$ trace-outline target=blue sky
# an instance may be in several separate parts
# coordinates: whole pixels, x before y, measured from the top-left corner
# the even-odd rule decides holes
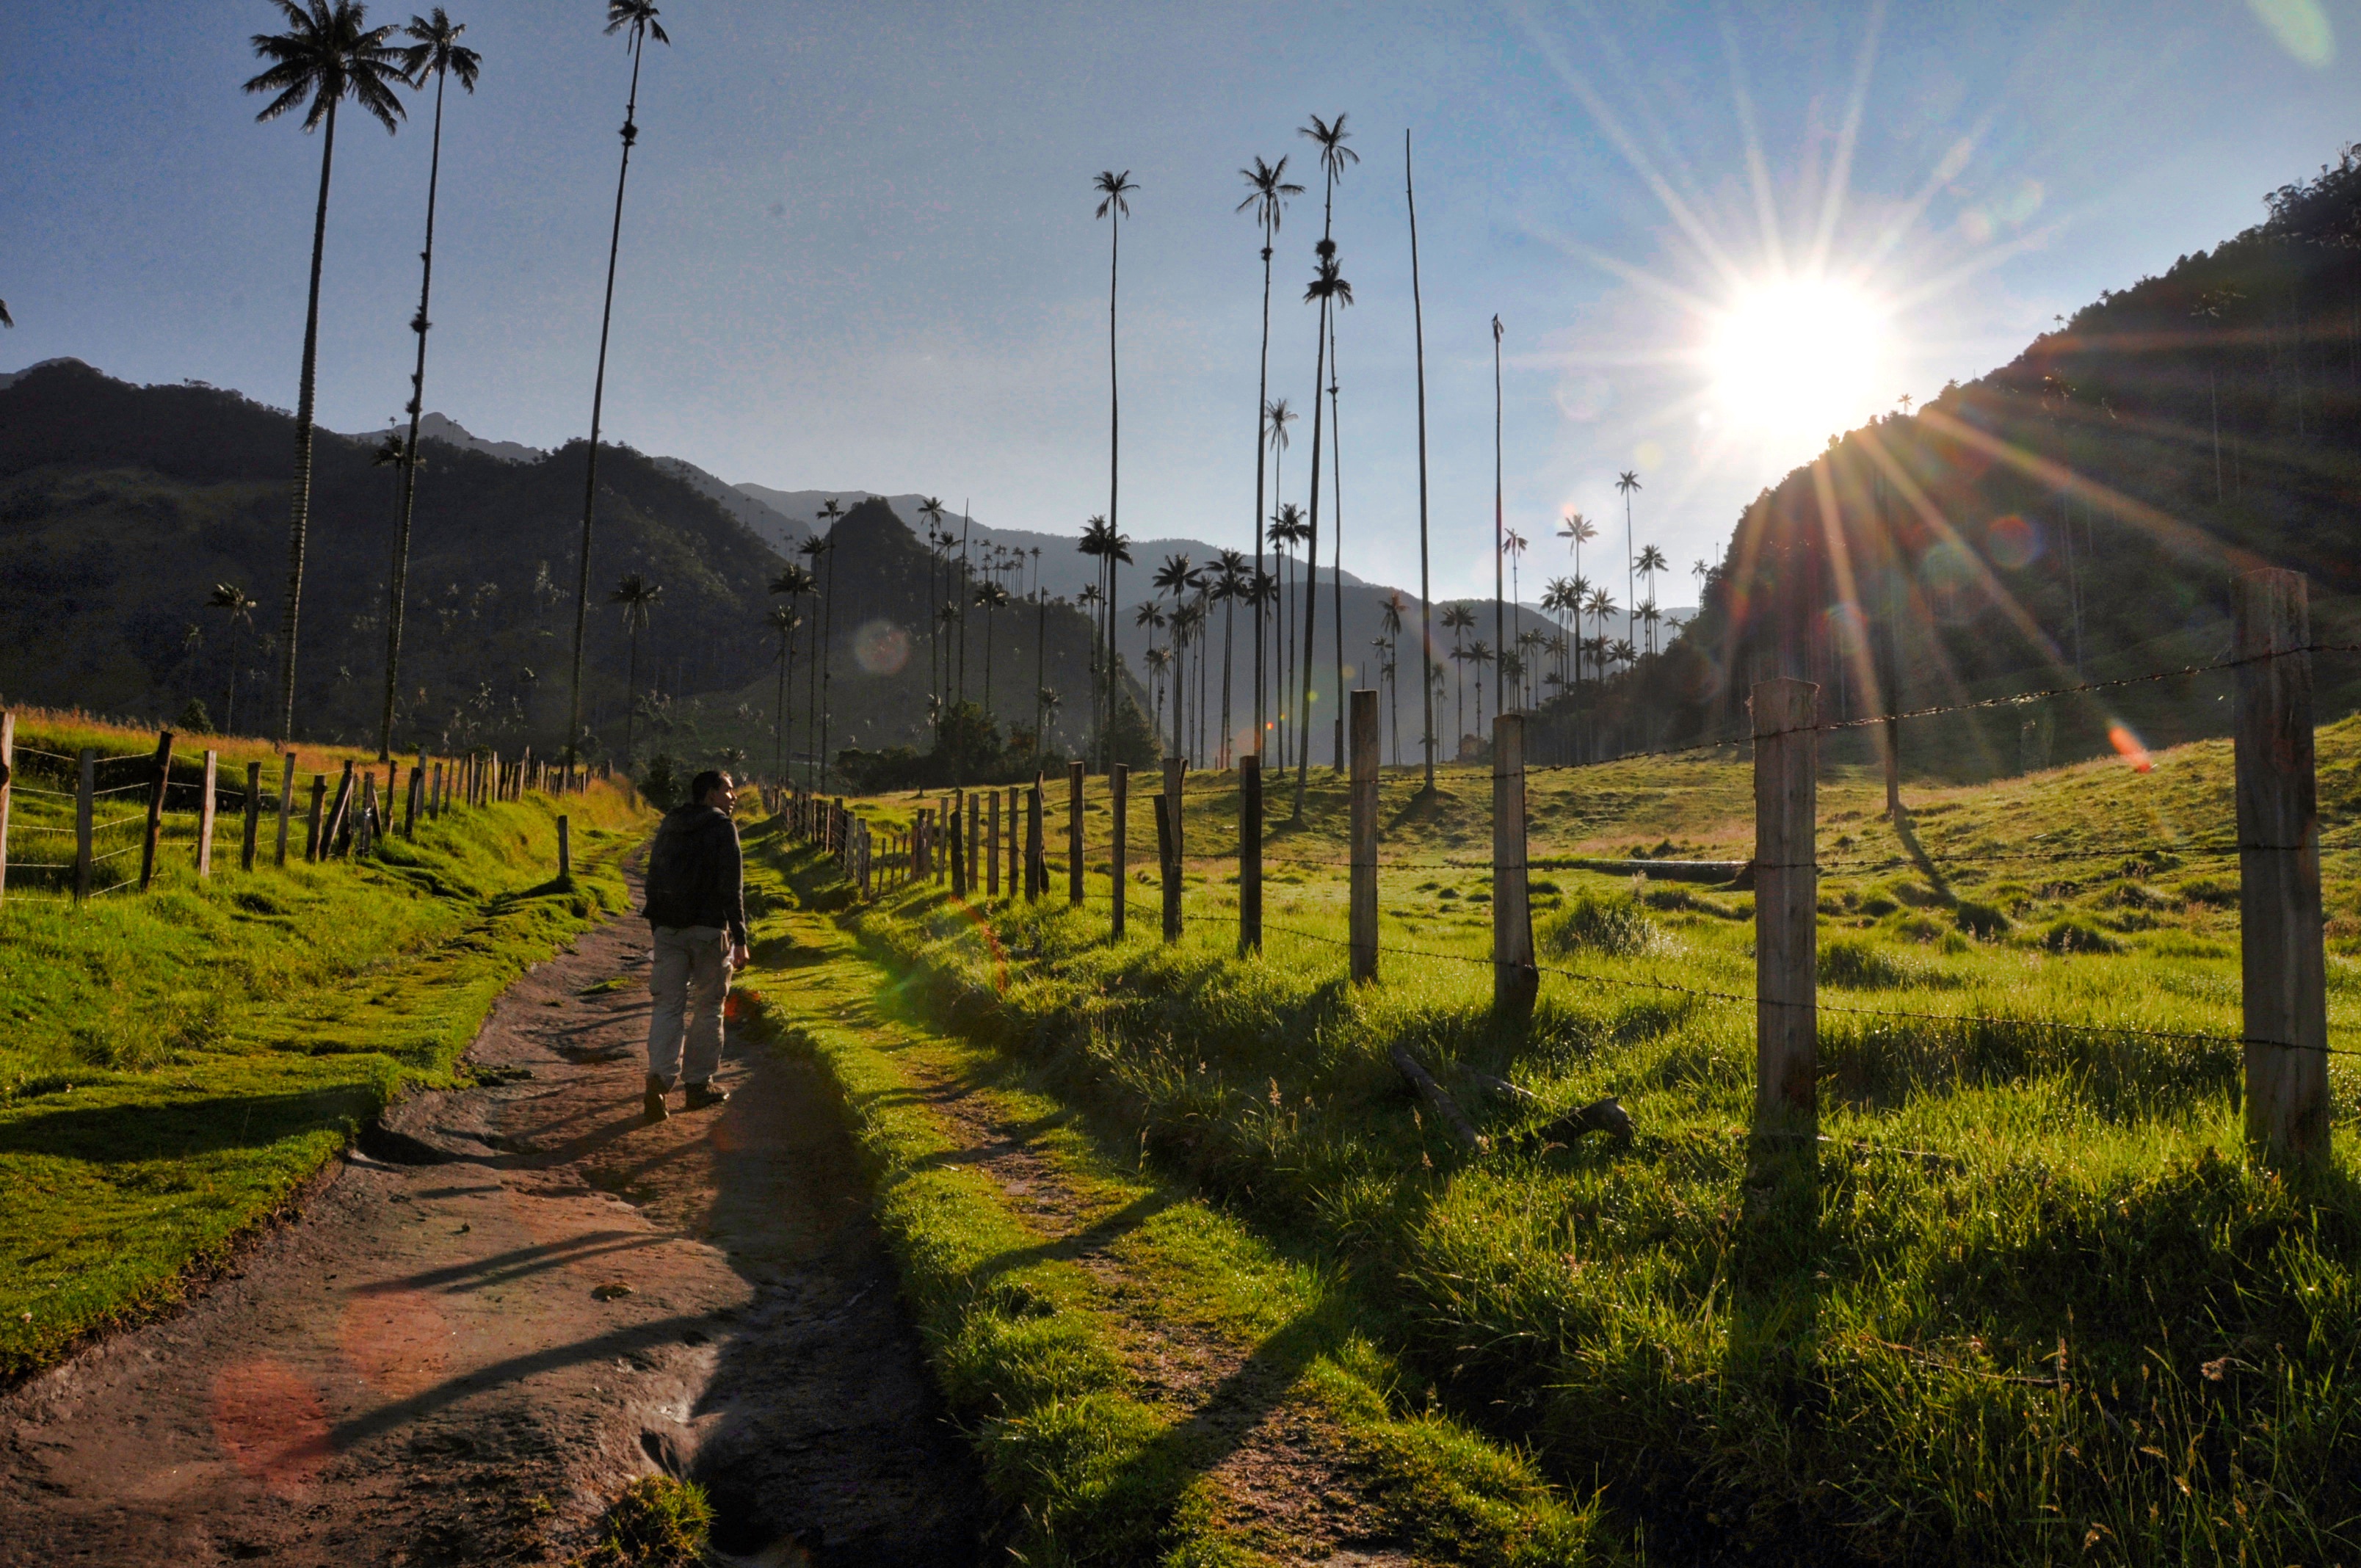
[[[1584,6],[672,4],[643,82],[607,404],[611,436],[767,486],[936,491],[993,523],[1071,532],[1105,505],[1106,224],[1093,219],[1092,174],[1126,168],[1141,187],[1123,236],[1124,529],[1250,544],[1259,261],[1236,170],[1251,157],[1289,153],[1309,186],[1279,236],[1272,390],[1308,404],[1315,334],[1301,297],[1321,218],[1304,116],[1347,112],[1362,159],[1337,192],[1336,234],[1358,303],[1341,318],[1345,565],[1376,580],[1416,580],[1416,438],[1401,136],[1416,137],[1437,594],[1488,585],[1492,467],[1489,317],[1503,317],[1507,507],[1536,543],[1525,575],[1565,569],[1551,529],[1569,504],[1622,527],[1614,474],[1639,471],[1638,532],[1686,565],[1719,547],[1740,506],[1824,437],[1718,396],[1717,314],[1777,269],[1823,269],[1881,312],[1885,345],[1863,385],[1827,389],[1847,418],[2004,361],[2052,317],[2256,222],[2262,192],[2310,172],[2361,131],[2361,9],[2338,0],[2122,5]],[[68,354],[137,381],[208,380],[286,407],[294,400],[318,138],[253,120],[247,37],[272,15],[250,0],[91,3],[0,12],[0,291],[21,324],[0,341],[7,366]],[[548,446],[585,433],[627,58],[593,0],[457,0],[484,76],[448,113],[428,402],[483,434]],[[381,426],[401,404],[428,150],[424,103],[397,137],[348,117],[340,132],[324,296],[320,414],[332,428]],[[1286,486],[1301,499],[1310,420],[1298,423]]]

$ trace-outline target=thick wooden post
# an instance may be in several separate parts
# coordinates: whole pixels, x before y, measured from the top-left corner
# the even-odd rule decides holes
[[[2241,872],[2242,975],[2246,1135],[2252,1156],[2272,1169],[2291,1172],[2326,1161],[2330,1146],[2324,952],[2307,586],[2302,576],[2289,570],[2246,573],[2237,582],[2235,734],[2235,797]]]
[[[74,865],[74,895],[78,903],[90,897],[93,864],[93,845],[96,752],[90,748],[80,751],[76,800],[76,847]]]
[[[997,790],[981,791],[983,832],[983,855],[985,894],[987,898],[997,899],[1000,894],[1001,877],[1000,855],[1001,829],[1000,798]]]
[[[240,857],[240,869],[243,873],[253,871],[257,851],[259,824],[262,762],[256,761],[248,763],[243,814],[243,826]]]
[[[1349,696],[1349,828],[1350,835],[1349,944],[1351,978],[1356,982],[1375,981],[1378,974],[1378,871],[1379,740],[1378,692],[1374,689],[1354,689]],[[1499,900],[1499,878],[1496,874],[1495,899]]]
[[[1527,877],[1523,715],[1511,714],[1496,717],[1492,749],[1494,1004],[1497,1012],[1521,1017],[1530,1014],[1538,996],[1539,977],[1535,963]]]
[[[568,816],[561,815],[555,819],[556,834],[558,875],[561,880],[571,878],[570,832],[570,820]]]
[[[983,846],[980,830],[983,792],[967,792],[965,799],[966,823],[965,858],[966,887],[971,894],[981,890],[980,877]]]
[[[314,773],[312,778],[305,854],[306,861],[316,861],[323,858],[322,834],[323,814],[326,785],[324,774]]]
[[[1007,789],[1006,797],[1008,822],[1007,869],[1008,896],[1013,900],[1020,895],[1019,870],[1023,839],[1019,825],[1019,810],[1020,792],[1018,786],[1011,785]]]
[[[1037,775],[1037,781],[1027,792],[1026,860],[1026,898],[1028,903],[1038,901],[1047,892],[1047,881],[1044,838],[1044,802],[1042,786]]]
[[[1119,941],[1125,937],[1127,896],[1127,821],[1128,764],[1114,763],[1108,773],[1111,821],[1111,938]]]
[[[409,788],[404,804],[404,815],[401,832],[404,839],[415,839],[415,823],[418,816],[425,782],[425,773],[423,762],[413,769]]]
[[[963,844],[961,815],[955,803],[949,813],[949,855],[951,875],[951,891],[954,897],[964,901],[969,892],[973,844],[972,835]]]
[[[283,754],[283,773],[278,795],[274,865],[283,868],[287,860],[297,771],[296,754],[291,751]]]
[[[354,806],[355,763],[348,758],[344,763],[340,779],[324,828],[318,858],[324,861],[334,858],[338,844],[345,839],[348,814]]]
[[[359,774],[361,781],[360,799],[355,810],[353,839],[355,858],[367,858],[374,848],[377,825],[380,819],[379,809],[373,772],[365,772]]]
[[[1239,757],[1239,950],[1241,955],[1260,950],[1262,944],[1262,837],[1264,805],[1262,757],[1258,751]]]
[[[155,868],[160,837],[161,822],[174,740],[172,732],[160,730],[154,758],[154,779],[149,792],[141,856],[138,886],[142,893],[148,890]]]
[[[1069,763],[1069,814],[1068,831],[1070,905],[1080,906],[1084,901],[1085,850],[1084,842],[1084,762],[1075,761]]]
[[[198,839],[195,861],[197,875],[202,879],[210,877],[213,843],[217,817],[216,790],[217,786],[218,755],[216,751],[209,749],[203,753],[203,794],[199,813]]]
[[[1162,857],[1162,932],[1166,941],[1176,942],[1180,938],[1182,923],[1182,883],[1185,857],[1183,810],[1184,759],[1175,756],[1163,760],[1164,793],[1159,798],[1159,848]]]
[[[1756,817],[1755,885],[1756,917],[1757,1062],[1754,1135],[1806,1148],[1817,1135],[1817,870],[1816,866],[1817,685],[1784,677],[1754,685],[1751,699]]]
[[[13,712],[0,711],[0,900],[5,900],[7,832],[11,803],[14,748],[15,718]]]

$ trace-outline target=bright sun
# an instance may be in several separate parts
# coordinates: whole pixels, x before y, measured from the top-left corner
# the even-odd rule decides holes
[[[1818,443],[1860,422],[1885,404],[1887,325],[1883,310],[1857,290],[1828,280],[1796,279],[1759,285],[1743,291],[1715,324],[1706,356],[1715,400],[1731,425],[1769,444]]]

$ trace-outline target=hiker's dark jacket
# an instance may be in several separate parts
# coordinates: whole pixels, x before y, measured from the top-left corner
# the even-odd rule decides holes
[[[643,912],[653,926],[677,928],[698,927],[726,928],[734,944],[746,942],[740,842],[733,820],[714,806],[694,804],[674,807],[662,820],[647,861]]]

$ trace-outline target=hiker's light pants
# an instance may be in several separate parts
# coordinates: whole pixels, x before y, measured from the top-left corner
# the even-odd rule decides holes
[[[723,1006],[730,978],[728,933],[723,928],[700,927],[679,928],[654,927],[651,989],[653,1001],[648,1042],[648,1071],[669,1084],[685,1069],[686,1081],[697,1084],[710,1080],[718,1070],[723,1044]],[[684,1035],[686,1042],[686,1063],[682,1060]]]

